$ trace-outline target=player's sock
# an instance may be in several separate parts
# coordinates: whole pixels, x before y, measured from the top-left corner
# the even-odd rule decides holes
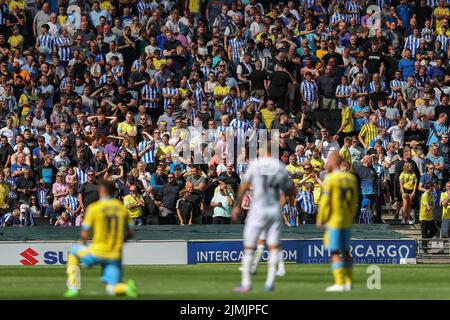
[[[69,290],[78,290],[79,288],[80,279],[79,268],[79,260],[77,256],[70,254],[68,258],[67,265],[66,273],[68,277],[67,282],[67,286]]]
[[[348,261],[344,263],[345,273],[345,283],[352,283],[352,263],[350,260],[348,263]]]
[[[241,286],[246,288],[250,288],[251,286],[251,266],[253,259],[255,250],[253,249],[244,249],[244,254],[242,260],[242,277]]]
[[[286,273],[284,261],[284,255],[283,250],[279,250],[279,258],[277,272],[278,275],[284,276]]]
[[[115,285],[107,285],[106,288],[107,294],[112,296],[121,295],[125,295],[128,289],[128,285],[124,283],[119,283]]]
[[[334,262],[331,264],[332,268],[333,277],[334,277],[335,284],[339,285],[343,285],[344,283],[344,273],[345,275],[344,266],[344,262],[342,261],[337,261],[339,262]]]
[[[252,275],[253,274],[255,273],[259,263],[260,262],[264,252],[265,245],[261,244],[258,244],[252,260],[251,271]]]
[[[268,270],[267,277],[265,285],[266,288],[270,288],[273,287],[277,270],[279,259],[280,258],[279,249],[274,249],[270,250],[270,253],[268,261]]]

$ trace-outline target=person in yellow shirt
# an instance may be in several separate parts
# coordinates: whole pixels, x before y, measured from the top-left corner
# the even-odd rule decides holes
[[[345,107],[345,104],[342,108],[341,113],[341,125],[337,132],[341,139],[345,137],[352,137],[354,132],[353,119],[352,109],[350,106],[346,105]],[[340,141],[342,144],[342,140]]]
[[[331,253],[331,266],[335,284],[325,289],[328,292],[335,292],[350,291],[352,288],[352,258],[350,252],[350,240],[352,225],[358,211],[358,197],[359,189],[357,179],[352,173],[339,171],[342,161],[342,159],[337,152],[331,152],[327,158],[327,169],[328,173],[324,181],[322,192],[318,208],[317,225],[318,228],[326,227],[326,231],[324,235],[324,245]]]
[[[223,99],[229,94],[231,88],[230,87],[226,85],[226,79],[224,74],[220,75],[218,81],[219,83],[214,87],[213,92],[213,98],[215,101],[215,107],[218,109],[222,103]]]
[[[67,23],[68,16],[67,15],[67,11],[65,7],[64,6],[60,6],[59,9],[59,14],[57,18],[57,24],[58,22],[61,26],[66,27]]]
[[[310,159],[310,163],[316,173],[320,173],[323,169],[325,165],[325,163],[323,159],[321,157],[319,149],[315,148],[313,148],[312,151],[312,158]]]
[[[440,200],[440,204],[442,207],[442,215],[441,234],[441,238],[448,238],[449,236],[450,224],[450,181],[446,183],[446,191],[441,193]]]
[[[15,6],[17,6],[19,9],[21,13],[25,8],[27,4],[26,0],[10,0],[8,4],[8,8],[10,12],[13,11]]]
[[[100,8],[104,10],[109,11],[109,10],[112,6],[111,2],[108,0],[101,0],[100,3]]]
[[[434,237],[438,233],[433,216],[434,201],[433,190],[433,185],[430,183],[425,183],[424,187],[426,191],[422,194],[420,202],[420,210],[419,219],[421,227],[422,239],[430,239]],[[427,248],[427,242],[423,241],[422,245]]]
[[[372,141],[378,134],[377,120],[377,116],[373,114],[372,114],[369,119],[369,123],[367,123],[363,125],[358,136],[361,143],[364,147],[366,149],[368,149]]]
[[[21,52],[22,52],[24,40],[24,38],[20,33],[20,27],[16,26],[15,25],[12,29],[12,34],[8,39],[8,43],[12,49],[15,49],[20,51]]]
[[[351,154],[349,149],[352,143],[352,138],[350,137],[345,137],[344,139],[344,143],[339,152],[340,156],[342,157],[343,163],[349,163],[350,165],[350,169],[351,171],[352,163],[352,159]]]
[[[260,110],[261,114],[262,120],[266,128],[270,131],[273,121],[274,120],[276,115],[276,111],[274,108],[274,101],[272,100],[268,100],[266,103],[266,108]]]
[[[438,5],[439,3],[438,7],[435,8],[433,12],[433,16],[435,17],[435,30],[440,30],[445,21],[450,17],[450,10],[445,5],[445,1],[443,0],[439,0]]]
[[[291,177],[293,181],[295,188],[297,188],[301,179],[301,176],[303,169],[300,165],[297,164],[297,158],[295,154],[291,154],[289,157],[289,165],[286,166],[286,169]]]
[[[166,158],[167,155],[172,155],[174,151],[174,147],[173,146],[169,144],[169,136],[168,134],[164,134],[162,137],[162,145],[161,143],[157,150],[156,155],[157,158]]]
[[[123,200],[125,208],[128,210],[129,217],[133,220],[135,225],[143,225],[144,221],[143,220],[143,207],[145,206],[145,202],[143,196],[137,193],[138,191],[136,185],[131,185],[129,189],[130,194],[125,196]]]
[[[113,198],[116,191],[115,184],[111,181],[102,180],[99,184],[99,200],[89,205],[86,212],[82,227],[81,238],[83,245],[76,244],[70,249],[67,265],[67,271],[68,278],[67,282],[68,290],[64,293],[64,297],[71,298],[79,296],[80,280],[80,273],[79,268],[80,264],[84,266],[89,267],[98,264],[102,265],[103,269],[102,281],[106,283],[106,291],[108,295],[125,295],[133,298],[137,298],[137,290],[134,281],[129,280],[127,284],[122,282],[122,259],[123,243],[128,239],[134,236],[133,224],[130,221],[128,212],[121,201]],[[92,233],[92,243],[87,246],[86,243],[90,237]]]
[[[303,177],[300,181],[299,184],[301,187],[301,191],[305,191],[306,189],[306,184],[308,183],[312,183],[314,187],[313,191],[314,199],[314,204],[318,204],[320,197],[322,181],[318,178],[316,173],[313,170],[313,169],[312,165],[308,162],[303,166]]]
[[[2,208],[3,209],[4,209],[8,207],[9,188],[7,182],[6,182],[4,173],[1,170],[0,173],[0,213]]]
[[[155,49],[154,52],[154,56],[152,60],[155,70],[161,70],[161,66],[164,65],[166,65],[167,60],[165,58],[161,57],[161,53],[160,49]]]
[[[119,124],[117,130],[118,135],[123,138],[129,138],[130,140],[130,144],[135,147],[135,143],[137,134],[137,126],[134,120],[134,116],[132,112],[128,111],[126,115],[126,120],[120,123]]]
[[[325,41],[320,41],[319,47],[316,51],[316,56],[319,60],[320,61],[317,65],[316,68],[318,69],[322,68],[323,64],[322,58],[328,53],[327,44],[327,42]]]
[[[412,202],[414,198],[417,187],[418,180],[417,179],[416,174],[412,171],[412,167],[411,163],[405,163],[403,167],[403,172],[400,174],[399,179],[400,190],[402,195],[403,203],[402,224],[407,224],[405,223],[414,224],[411,220],[411,208]]]

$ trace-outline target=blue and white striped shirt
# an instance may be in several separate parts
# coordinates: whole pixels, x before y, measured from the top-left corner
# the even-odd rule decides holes
[[[299,213],[296,207],[297,206],[291,206],[290,203],[287,203],[283,208],[283,215],[287,215],[288,217],[289,222],[292,227],[296,227],[296,217],[300,216],[299,215]]]
[[[301,83],[300,88],[300,92],[302,93],[304,101],[309,102],[313,102],[317,101],[317,85],[315,81],[314,80],[310,81],[305,80]]]
[[[156,147],[155,149],[154,147],[154,143],[151,141],[148,140],[144,140],[140,142],[138,146],[138,152],[140,152],[146,149],[148,146],[153,145],[153,147],[151,150],[147,152],[142,155],[141,160],[145,162],[147,164],[151,164],[155,162]]]
[[[139,15],[139,19],[140,21],[145,12],[144,11],[148,9],[151,9],[151,2],[145,2],[141,0],[141,1],[138,2],[137,7]]]
[[[348,19],[348,17],[346,13],[341,14],[337,12],[335,12],[332,16],[330,22],[332,24],[338,23],[338,22],[342,21],[346,23],[347,23]]]
[[[112,66],[111,73],[112,73],[114,78],[119,84],[124,85],[125,83],[124,77],[123,75],[119,77],[118,74],[120,73],[124,73],[124,71],[125,71],[123,66],[114,66],[113,68]]]
[[[199,107],[200,107],[204,97],[204,93],[202,88],[201,87],[197,85],[197,88],[194,90],[191,89],[196,100],[198,108]]]
[[[392,125],[392,121],[388,118],[384,118],[378,117],[377,122],[377,124],[378,128],[385,129],[389,129]]]
[[[141,96],[142,98],[151,99],[159,99],[160,95],[160,90],[156,87],[151,87],[151,86],[147,84],[141,90]],[[143,105],[147,108],[157,108],[158,106],[158,102],[145,101]]]
[[[6,105],[6,110],[7,108],[8,112],[12,113],[15,106],[16,108],[17,104],[17,101],[15,97],[16,96],[10,96],[8,97],[4,97]]]
[[[406,81],[405,81],[394,79],[395,80],[391,80],[390,85],[391,94],[389,95],[394,99],[396,99],[396,92],[391,88],[396,87],[401,87],[406,86]]]
[[[64,205],[70,208],[71,210],[76,211],[80,204],[77,196],[76,196],[69,194],[64,199]]]
[[[104,73],[104,74],[100,76],[99,81],[99,85],[102,85],[106,83],[107,81],[107,73]]]
[[[342,96],[349,96],[351,91],[351,86],[349,85],[343,85],[341,84],[337,86],[336,91],[336,97],[337,95]]]
[[[213,72],[212,68],[211,68],[207,66],[200,66],[200,70],[201,70],[206,80],[207,78],[209,74],[209,73]]]
[[[248,167],[248,163],[238,163],[236,168],[236,172],[238,175],[238,176],[242,178],[242,177],[245,173]]]
[[[347,105],[352,108],[358,105],[358,98],[355,99],[347,98]]]
[[[48,206],[48,199],[47,197],[50,191],[45,188],[38,188],[36,194],[37,192],[37,197],[39,205],[42,207]]]
[[[352,0],[350,0],[345,4],[345,8],[350,12],[348,15],[348,19],[353,18],[351,17],[355,18],[357,24],[360,24],[360,13],[362,9],[360,5]]]
[[[231,48],[231,58],[232,62],[237,63],[235,64],[239,63],[240,59],[240,52],[244,47],[245,49],[245,40],[243,39],[236,39],[234,38],[229,40],[229,45]]]
[[[137,59],[133,62],[132,67],[132,68],[137,69],[139,69],[142,64],[142,63],[141,59]]]
[[[50,49],[52,49],[55,45],[55,41],[52,35],[48,34],[40,34],[37,39],[37,43],[39,47],[47,47]]]
[[[9,192],[8,194],[9,198],[13,199],[17,199],[18,197],[17,193],[13,191],[14,190],[12,189],[17,187],[16,179],[11,176],[10,175],[7,179],[8,189],[9,187]]]
[[[445,35],[441,34],[436,37],[436,41],[440,41],[441,43],[441,49],[447,53],[449,46],[449,44],[450,38]]]
[[[368,86],[368,92],[371,93],[375,92],[375,82],[373,81],[371,81]],[[386,92],[387,94],[388,90],[387,87],[384,81],[379,81],[379,82],[381,85],[381,92]]]
[[[58,48],[58,53],[60,60],[66,62],[71,60],[72,58],[72,50],[71,46],[67,46],[71,44],[71,40],[69,36],[64,37],[62,36],[57,36],[55,40],[56,47]]]
[[[4,4],[0,6],[0,26],[5,26],[6,24],[6,19],[9,12],[8,6],[5,2]]]
[[[406,48],[410,49],[413,57],[415,57],[415,53],[420,44],[420,42],[422,39],[423,38],[415,37],[412,35],[411,35],[406,38],[406,39],[404,47],[406,50]]]
[[[315,0],[303,0],[300,2],[304,2],[305,5],[304,6],[305,9],[307,9],[314,6],[315,4]]]
[[[317,210],[317,206],[314,202],[314,194],[311,192],[307,192],[309,191],[305,190],[303,191],[297,195],[296,200],[298,201],[300,209],[304,212],[310,215],[316,214]]]
[[[60,90],[64,90],[68,82],[69,81],[67,77],[65,77],[65,78],[61,80],[60,86]],[[73,86],[75,87],[76,82],[73,80],[71,81]]]
[[[88,165],[84,171],[79,168],[78,166],[75,170],[75,172],[77,179],[77,189],[78,191],[81,187],[81,185],[87,181],[87,172],[91,169]]]
[[[163,87],[162,90],[162,94],[176,95],[178,93],[178,89],[174,87]],[[163,104],[165,110],[170,103],[170,98],[163,98]]]

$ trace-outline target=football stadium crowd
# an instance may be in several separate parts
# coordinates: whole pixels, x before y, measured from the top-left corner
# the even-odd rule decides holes
[[[0,197],[1,225],[34,226],[38,217],[57,226],[81,225],[87,205],[98,199],[98,179],[112,179],[117,185],[117,197],[123,200],[136,224],[229,224],[234,195],[249,162],[250,134],[261,145],[260,133],[267,132],[272,141],[277,141],[280,160],[285,163],[295,185],[296,197],[284,209],[285,223],[293,227],[306,223],[314,223],[321,185],[326,175],[325,164],[328,153],[338,151],[344,159],[342,169],[354,172],[360,183],[360,223],[382,223],[382,214],[390,211],[402,219],[402,223],[424,223],[424,236],[433,236],[442,222],[442,235],[447,236],[450,225],[448,136],[449,132],[450,52],[449,1],[443,0],[291,0],[278,2],[265,0],[138,0],[34,0],[0,0]],[[195,155],[207,150],[210,156],[201,163],[194,161]],[[245,213],[251,202],[250,192],[242,205]],[[245,146],[239,153],[234,149],[239,139]],[[181,145],[184,151],[174,155]]]

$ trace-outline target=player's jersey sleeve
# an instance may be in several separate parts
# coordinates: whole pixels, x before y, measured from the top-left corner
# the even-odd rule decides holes
[[[92,207],[95,207],[95,204],[91,204],[93,205],[88,206],[82,226],[82,230],[90,230],[93,228],[96,209]]]

